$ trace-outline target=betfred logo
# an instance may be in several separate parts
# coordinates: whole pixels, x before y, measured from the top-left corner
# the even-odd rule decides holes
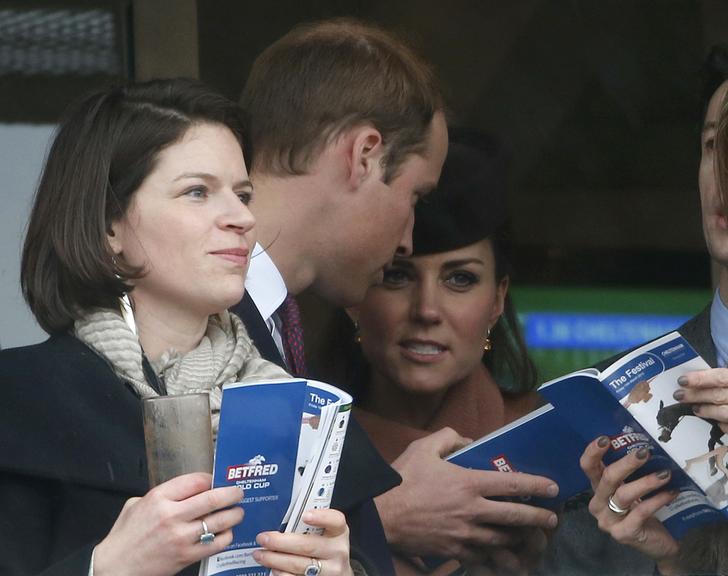
[[[491,460],[491,463],[496,470],[502,472],[514,472],[515,470],[508,460],[505,455],[499,455]]]
[[[611,447],[612,450],[617,451],[630,447],[636,444],[649,444],[649,437],[643,433],[635,432],[631,426],[625,426],[620,434],[610,437]]]
[[[266,458],[261,455],[257,455],[246,464],[230,466],[227,469],[226,479],[229,481],[244,479],[251,479],[273,475],[277,473],[278,469],[278,464],[265,464]]]

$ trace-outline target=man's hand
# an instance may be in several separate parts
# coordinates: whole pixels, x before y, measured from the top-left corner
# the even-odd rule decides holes
[[[552,529],[558,524],[555,512],[524,504],[491,500],[487,497],[500,496],[510,497],[531,496],[552,497],[558,495],[558,485],[546,478],[525,474],[469,470],[444,461],[443,457],[466,444],[467,440],[461,437],[451,429],[446,428],[411,444],[392,465],[402,477],[402,484],[375,499],[389,543],[406,555],[457,558],[465,562],[475,563],[492,558],[493,547],[520,547],[525,540],[524,531],[516,528],[529,527]]]

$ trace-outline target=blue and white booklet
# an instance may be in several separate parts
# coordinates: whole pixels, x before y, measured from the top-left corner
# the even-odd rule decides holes
[[[700,525],[726,520],[728,516],[728,469],[726,465],[727,448],[722,445],[727,439],[716,423],[696,416],[689,405],[679,404],[673,397],[673,393],[680,388],[676,380],[685,373],[710,368],[678,332],[672,332],[625,355],[602,372],[592,368],[573,373],[543,384],[538,391],[555,407],[557,412],[588,442],[601,435],[610,436],[611,446],[604,460],[610,463],[641,447],[647,447],[651,452],[649,461],[635,473],[635,477],[664,469],[671,469],[672,476],[667,488],[679,490],[680,494],[672,503],[658,511],[657,516],[675,538],[679,539],[689,530]]]
[[[289,379],[270,381],[235,383],[224,386],[213,474],[213,487],[237,485],[242,487],[244,494],[241,504],[245,512],[244,521],[233,529],[233,543],[223,551],[201,562],[200,576],[265,576],[269,570],[256,563],[251,553],[259,548],[255,539],[260,532],[274,530],[296,533],[320,533],[318,529],[302,522],[302,515],[307,509],[329,508],[353,400],[350,395],[328,384],[306,379]]]
[[[547,404],[532,412],[489,434],[448,456],[447,460],[467,468],[504,472],[521,472],[548,477],[559,485],[559,495],[554,498],[509,498],[535,506],[556,509],[567,499],[587,489],[590,483],[579,467],[579,459],[587,444],[555,410],[551,405]]]
[[[488,496],[494,500],[507,500],[552,509],[559,509],[565,500],[587,489],[590,483],[579,467],[579,459],[587,444],[563,419],[549,403],[477,440],[448,456],[447,460],[462,467],[479,470],[506,473],[527,473],[547,477],[559,484],[559,495],[553,498],[539,497],[510,497]],[[445,558],[427,557],[422,559],[429,569],[433,570],[445,562]]]

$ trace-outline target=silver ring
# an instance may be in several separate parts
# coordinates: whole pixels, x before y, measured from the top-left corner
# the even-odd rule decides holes
[[[210,544],[214,542],[215,538],[215,534],[209,531],[206,522],[203,520],[201,520],[203,531],[199,538],[199,542],[203,544]]]
[[[616,504],[613,498],[614,494],[608,498],[608,506],[611,511],[620,516],[624,516],[628,514],[631,508],[623,508]]]
[[[315,558],[311,558],[311,563],[304,570],[303,576],[320,576],[322,572],[322,566],[320,561]]]

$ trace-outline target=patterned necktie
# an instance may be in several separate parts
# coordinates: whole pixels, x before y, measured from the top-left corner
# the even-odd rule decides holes
[[[305,377],[306,373],[303,336],[303,330],[299,308],[294,297],[289,294],[281,305],[277,311],[281,324],[281,329],[283,345],[287,364],[290,371],[294,376]]]

